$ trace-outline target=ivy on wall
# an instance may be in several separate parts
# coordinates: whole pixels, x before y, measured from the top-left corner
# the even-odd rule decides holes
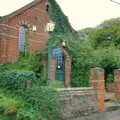
[[[67,17],[68,16],[65,16],[61,9],[55,0],[47,0],[50,2],[52,9],[52,19],[54,23],[55,21],[56,26],[54,32],[59,34],[60,33],[67,33],[71,31],[72,29],[72,28],[69,23],[69,21]]]

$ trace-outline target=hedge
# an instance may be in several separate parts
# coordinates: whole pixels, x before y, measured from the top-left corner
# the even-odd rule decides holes
[[[35,79],[35,75],[34,72],[26,71],[6,71],[1,73],[0,74],[0,86],[1,88],[5,88],[10,90],[14,90],[23,89],[26,87],[26,83],[27,81],[31,81],[32,84],[34,84],[36,77]]]

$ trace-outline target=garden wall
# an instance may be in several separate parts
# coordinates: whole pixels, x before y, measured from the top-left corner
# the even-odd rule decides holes
[[[64,120],[68,120],[76,118],[82,116],[86,115],[91,114],[97,111],[97,107],[95,103],[96,101],[96,94],[93,88],[89,87],[87,88],[69,88],[57,89],[58,92],[60,97],[61,111],[61,119]]]

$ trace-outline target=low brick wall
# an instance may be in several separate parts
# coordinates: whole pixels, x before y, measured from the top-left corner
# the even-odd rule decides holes
[[[57,89],[58,92],[60,97],[61,109],[61,119],[63,120],[67,120],[74,119],[78,117],[88,115],[93,113],[97,111],[97,107],[95,101],[96,103],[96,94],[93,88],[89,87],[87,88],[69,88]]]

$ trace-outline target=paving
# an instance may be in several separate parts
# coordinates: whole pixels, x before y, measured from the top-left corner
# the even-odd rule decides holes
[[[81,117],[73,120],[120,120],[120,110],[116,110],[116,111],[107,112],[99,113],[92,114],[91,116],[90,116]]]

